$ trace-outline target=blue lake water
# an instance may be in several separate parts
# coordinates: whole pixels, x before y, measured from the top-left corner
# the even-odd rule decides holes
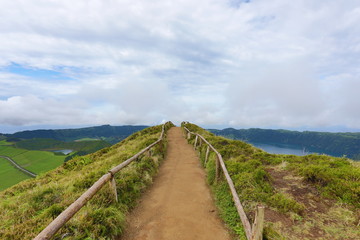
[[[64,149],[60,150],[56,150],[52,152],[60,152],[66,155],[74,151],[70,149]]]
[[[251,143],[252,145],[265,151],[269,153],[276,154],[288,154],[300,156],[304,156],[308,154],[311,154],[311,152],[307,152],[306,150],[300,148],[296,148],[291,146],[276,146],[267,144],[257,143]]]

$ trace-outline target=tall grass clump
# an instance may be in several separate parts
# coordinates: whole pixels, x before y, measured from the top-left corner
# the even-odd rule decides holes
[[[56,217],[92,185],[96,181],[109,170],[135,154],[159,138],[161,131],[161,125],[145,129],[130,136],[117,144],[88,155],[74,158],[55,169],[39,176],[35,179],[26,180],[0,193],[0,239],[32,239]],[[163,159],[166,148],[166,140],[152,148],[152,156],[142,156],[115,175],[119,201],[115,202],[107,184],[55,235],[54,239],[111,239],[122,234],[126,214],[133,206],[143,190],[152,182],[152,178],[157,172],[159,165]],[[173,124],[166,124],[167,131]]]
[[[360,208],[360,168],[353,165],[350,159],[342,158],[337,158],[324,155],[319,155],[314,154],[301,157],[295,157],[287,159],[289,163],[287,169],[292,170],[302,176],[309,182],[317,186],[317,187],[324,196],[339,200],[344,203],[350,204],[357,208]]]

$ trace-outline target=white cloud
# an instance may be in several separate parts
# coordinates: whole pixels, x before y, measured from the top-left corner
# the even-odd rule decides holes
[[[153,124],[165,119],[194,121],[201,124],[230,124],[238,126],[321,127],[341,125],[360,129],[358,93],[360,77],[360,24],[360,4],[356,0],[335,1],[286,0],[229,1],[210,0],[190,1],[128,1],[94,0],[90,1],[0,0],[0,55],[0,124],[63,124],[140,123]],[[7,72],[7,68],[12,62],[26,67],[60,71],[74,80],[47,80]],[[60,107],[59,112],[52,111]]]

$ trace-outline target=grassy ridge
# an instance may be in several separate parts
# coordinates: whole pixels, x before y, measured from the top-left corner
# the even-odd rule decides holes
[[[10,188],[0,193],[0,208],[4,212],[0,216],[0,239],[32,239],[62,211],[75,200],[100,177],[113,167],[122,162],[153,142],[160,136],[161,126],[155,126],[136,133],[119,143],[113,146],[89,155],[75,158],[65,163],[61,166],[35,179],[25,181]],[[115,204],[107,185],[61,229],[55,237],[59,238],[64,234],[68,234],[67,239],[109,239],[121,234],[125,215],[135,204],[137,199],[146,186],[152,182],[152,177],[157,171],[159,165],[164,157],[166,142],[154,146],[152,157],[142,157],[128,166],[115,176],[117,184],[119,202]]]
[[[305,206],[290,196],[276,190],[273,184],[272,178],[268,172],[267,168],[281,164],[285,165],[287,170],[299,176],[303,176],[306,181],[316,186],[322,195],[331,198],[356,210],[360,207],[360,167],[355,163],[344,158],[336,158],[327,156],[311,155],[303,157],[291,155],[285,155],[269,154],[246,143],[240,141],[227,139],[222,137],[218,137],[193,124],[185,124],[189,130],[203,135],[222,155],[230,175],[234,182],[235,186],[246,212],[252,223],[253,215],[256,205],[262,204],[275,211],[284,214],[289,217],[290,221],[297,221],[304,218]],[[224,179],[217,184],[215,182],[215,154],[211,153],[208,161],[205,167],[207,171],[208,181],[212,188],[221,216],[230,228],[238,235],[240,239],[246,239],[229,191]],[[281,231],[274,229],[270,223],[267,222],[265,230],[265,239],[285,239],[282,235]],[[206,145],[200,146],[200,158],[203,164],[205,159]],[[301,236],[300,238],[293,236],[288,239],[306,239]],[[356,234],[360,234],[359,230],[354,230]],[[194,137],[189,142],[194,144]],[[348,226],[352,230],[357,228]],[[334,230],[323,229],[330,232]]]

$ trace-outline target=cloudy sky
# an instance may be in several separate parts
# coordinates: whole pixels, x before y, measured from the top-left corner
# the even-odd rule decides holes
[[[158,124],[165,120],[171,120],[177,123],[188,120],[203,126],[217,126],[304,129],[360,129],[360,2],[356,0],[329,0],[325,1],[303,0],[178,0],[174,1],[154,0],[0,0],[0,132],[4,132],[50,126],[56,127],[85,126],[104,124],[120,125],[125,124]]]

